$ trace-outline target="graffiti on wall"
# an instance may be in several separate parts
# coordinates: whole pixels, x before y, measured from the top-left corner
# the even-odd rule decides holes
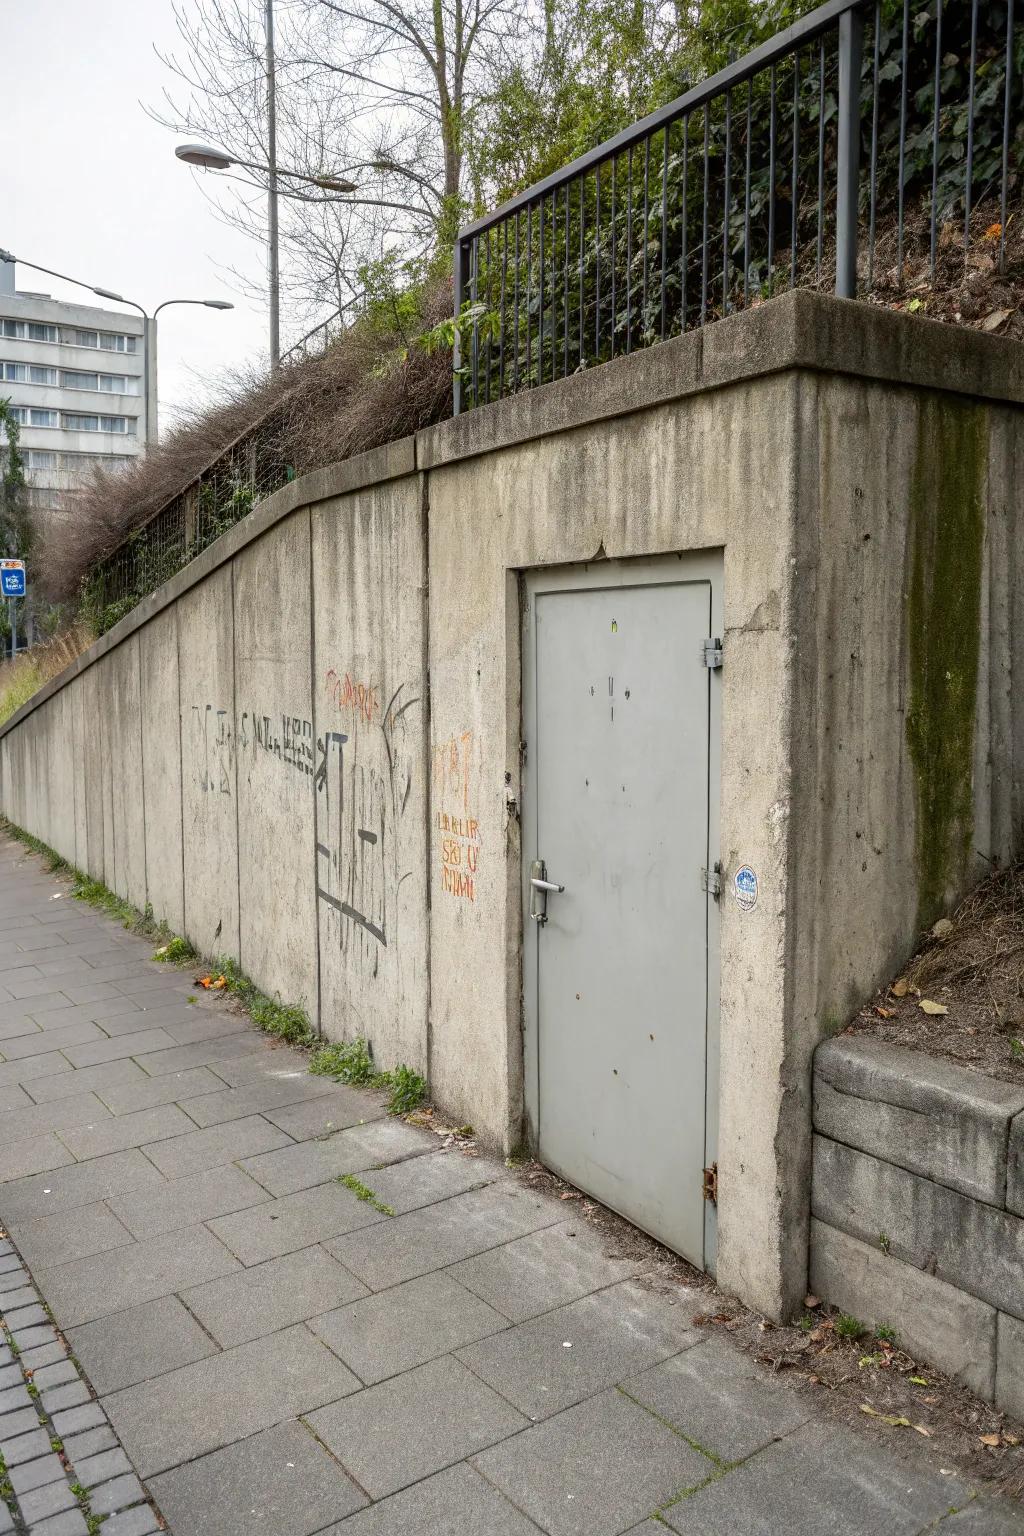
[[[418,737],[415,712],[422,702],[409,683],[401,683],[382,707],[383,691],[372,685],[353,684],[349,674],[331,670],[324,681],[327,700],[346,718],[347,729],[326,730],[316,741],[317,851],[317,901],[326,911],[338,914],[338,946],[346,952],[354,945],[371,957],[375,974],[381,950],[394,943],[398,891],[413,870],[404,867],[399,829],[411,796]]]
[[[465,731],[434,747],[433,755],[433,786],[435,802],[439,807],[436,813],[441,891],[454,897],[475,902],[481,840],[479,820],[474,811],[475,771],[474,737],[472,731]]]
[[[243,753],[251,751],[254,757],[264,753],[272,755],[285,766],[311,778],[314,770],[313,733],[312,721],[282,713],[273,717],[254,711],[246,711],[241,714],[239,729],[239,744]]]
[[[202,793],[218,793],[230,797],[232,777],[232,730],[228,720],[228,711],[209,703],[204,705],[192,704],[191,709],[192,760],[196,780]]]

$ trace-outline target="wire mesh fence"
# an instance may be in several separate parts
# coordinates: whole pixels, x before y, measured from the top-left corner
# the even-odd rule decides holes
[[[1024,31],[1013,0],[932,0],[912,8],[909,0],[831,0],[718,74],[460,232],[455,255],[457,412],[554,380],[681,333],[797,285],[829,286],[848,298],[875,281],[879,230],[891,222],[897,230],[896,275],[903,279],[907,210],[919,196],[927,201],[932,272],[940,228],[958,216],[968,241],[974,209],[987,199],[999,224],[998,260],[1003,264],[1011,197],[1018,202],[1023,129],[1019,115]]]

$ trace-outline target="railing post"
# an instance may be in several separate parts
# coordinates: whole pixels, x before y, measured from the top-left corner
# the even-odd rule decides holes
[[[461,332],[461,314],[469,284],[469,261],[470,243],[457,238],[454,250],[453,290],[454,296],[453,389],[453,415],[459,415],[463,408],[463,382],[461,377],[462,357]]]
[[[845,11],[839,19],[838,40],[838,150],[837,157],[836,292],[839,297],[855,299],[857,292],[857,268],[860,155],[860,88],[863,36],[863,14],[859,7]]]

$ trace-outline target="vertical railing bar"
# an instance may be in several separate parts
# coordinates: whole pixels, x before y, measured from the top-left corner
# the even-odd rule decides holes
[[[526,342],[524,362],[526,387],[532,387],[532,367],[531,362],[532,344],[531,331],[532,263],[533,233],[533,204],[527,203],[526,237],[526,281],[525,304]]]
[[[569,256],[570,234],[570,183],[566,182],[564,186],[564,250],[563,273],[563,377],[568,377],[570,312],[569,305]]]
[[[642,292],[641,323],[641,339],[640,344],[644,345],[647,332],[648,286],[649,278],[649,181],[650,134],[644,142],[644,194]]]
[[[934,77],[933,134],[930,223],[930,249],[929,268],[931,279],[935,277],[937,260],[937,202],[940,113],[942,45],[943,0],[936,0],[936,31]]]
[[[453,363],[453,415],[461,415],[464,405],[461,311],[468,282],[468,260],[465,240],[457,239],[454,252],[453,286],[454,314]],[[196,535],[198,540],[199,522],[201,511],[199,494],[197,489],[197,503]]]
[[[776,86],[777,66],[773,63],[770,69],[770,111],[769,134],[769,182],[768,195],[769,199],[768,262],[768,297],[771,297],[774,275],[775,239],[775,191],[776,163]]]
[[[595,362],[600,362],[600,222],[601,200],[601,167],[599,162],[595,168],[596,186],[595,219]]]
[[[898,181],[898,233],[897,256],[897,283],[902,286],[904,257],[905,152],[908,90],[909,40],[910,0],[904,0],[903,9],[900,116],[899,126]]]
[[[972,0],[971,15],[971,32],[969,78],[968,129],[965,175],[965,208],[964,245],[965,251],[970,247],[970,224],[972,208],[974,143],[975,139],[975,111],[977,59],[978,0]]]
[[[687,325],[687,274],[689,253],[688,248],[688,161],[689,139],[689,114],[683,118],[683,195],[681,265],[681,333],[685,332]]]
[[[514,216],[514,275],[513,279],[514,299],[513,392],[518,392],[519,374],[520,335],[521,330],[520,313],[520,210],[516,209]]]
[[[666,123],[663,133],[661,208],[660,290],[660,338],[664,341],[666,337],[666,315],[667,309],[666,296],[667,240],[667,180],[670,140],[670,125]]]
[[[473,406],[475,409],[479,402],[479,322],[474,314],[473,326],[472,361],[473,395]],[[479,262],[479,236],[474,236],[472,240],[471,255],[471,300],[475,309],[478,300]]]
[[[796,287],[797,267],[799,185],[799,122],[800,100],[800,54],[798,49],[793,55],[794,77],[793,108],[793,151],[791,177],[791,246],[790,287]]]
[[[723,293],[723,301],[722,310],[723,316],[729,314],[730,221],[731,183],[732,115],[732,93],[731,88],[726,91],[726,132],[724,174],[723,245],[723,267],[722,271]]]
[[[745,168],[744,241],[744,307],[749,304],[750,242],[750,203],[751,181],[753,76],[748,80],[747,89],[746,137]]]
[[[505,334],[507,298],[508,219],[504,219],[501,224],[502,248],[501,289],[498,369],[499,373],[499,398],[504,398],[505,364]]]
[[[615,357],[616,341],[616,303],[617,281],[617,157],[613,157],[611,163],[611,213],[610,236],[611,276],[610,291],[611,301],[610,356]]]
[[[999,256],[999,272],[1005,272],[1005,256],[1010,134],[1010,114],[1012,102],[1013,43],[1014,29],[1014,0],[1007,0],[1007,31],[1004,97],[1004,123],[1003,127],[1000,237]]]
[[[542,195],[539,200],[538,213],[539,241],[538,284],[538,363],[535,382],[540,384],[544,383],[544,360],[545,338],[544,310],[545,294],[545,216],[546,198]]]
[[[840,16],[838,31],[838,114],[837,135],[836,292],[839,297],[855,299],[857,295],[857,263],[859,207],[859,167],[861,134],[860,111],[860,93],[863,35],[863,13],[852,8]]]
[[[492,358],[491,335],[491,327],[488,323],[484,349],[485,364],[484,393],[484,404],[490,404],[490,378]],[[486,245],[486,300],[485,309],[488,314],[492,313],[491,290],[492,279],[491,260],[491,230],[489,227],[485,233]]]
[[[627,207],[625,280],[626,290],[626,353],[631,353],[632,333],[632,281],[633,187],[633,147],[631,143],[627,152]]]
[[[874,16],[873,71],[871,152],[870,163],[868,282],[869,291],[873,286],[876,227],[877,197],[877,175],[879,108],[880,35],[881,31],[881,0],[876,0]]]
[[[706,102],[703,109],[704,117],[703,158],[704,165],[702,239],[700,324],[704,325],[706,321],[707,303],[709,248],[709,154],[710,132],[710,102]]]
[[[585,175],[581,175],[579,179],[580,195],[579,265],[579,366],[583,367],[585,359],[584,271],[585,259]]]
[[[820,284],[823,253],[824,215],[824,159],[825,137],[825,68],[826,62],[825,39],[823,35],[819,43],[819,104],[818,163],[817,219],[816,259],[816,282]]]

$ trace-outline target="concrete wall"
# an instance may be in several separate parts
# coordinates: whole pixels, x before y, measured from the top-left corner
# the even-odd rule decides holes
[[[1024,665],[1022,610],[1008,571],[1019,534],[1024,367],[1015,344],[800,293],[695,334],[467,416],[286,486],[132,614],[0,731],[0,802],[7,814],[123,890],[144,898],[206,952],[232,954],[264,988],[305,1005],[329,1037],[368,1036],[381,1063],[427,1068],[437,1101],[505,1149],[522,1138],[519,572],[535,566],[712,549],[723,551],[725,625],[719,806],[725,887],[720,912],[719,1280],[775,1317],[799,1305],[807,1281],[813,1048],[910,949],[919,924],[969,885],[984,857],[1020,851],[1023,712],[1013,707],[1014,673]],[[444,888],[438,819],[455,813],[479,823],[479,859],[471,897]],[[730,877],[744,863],[758,871],[761,897],[750,912],[732,899]],[[40,771],[63,728],[74,737],[64,779]]]
[[[997,1081],[919,1053],[854,1036],[830,1041],[817,1051],[814,1079],[814,1162],[810,1280],[814,1292],[870,1326],[893,1325],[907,1348],[1021,1419],[1024,1414],[1024,1087]]]

